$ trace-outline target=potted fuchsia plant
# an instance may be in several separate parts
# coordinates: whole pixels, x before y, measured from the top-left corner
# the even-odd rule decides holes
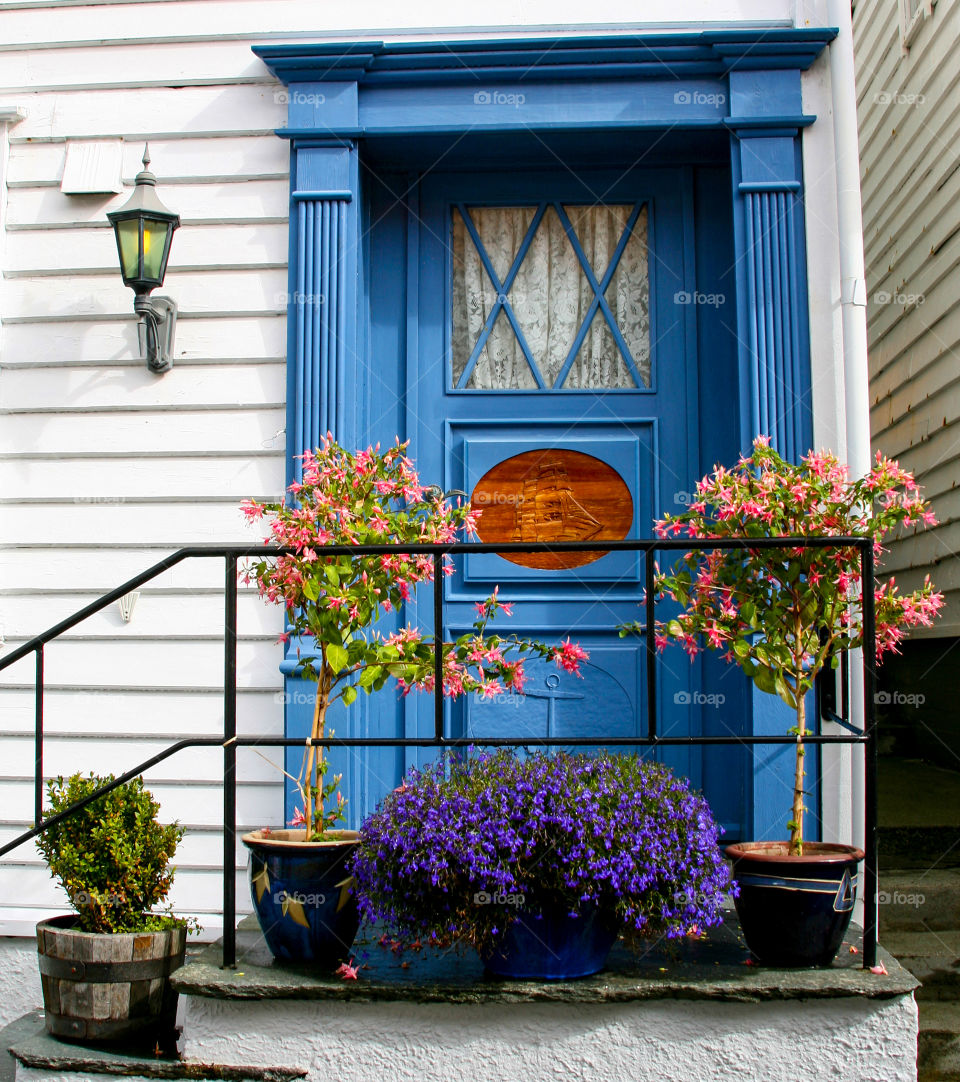
[[[384,555],[324,555],[324,546],[451,542],[474,531],[477,516],[468,505],[452,505],[434,490],[424,487],[400,442],[382,453],[378,447],[350,453],[328,437],[321,449],[303,454],[302,480],[289,486],[289,503],[243,502],[247,520],[268,522],[271,542],[290,548],[289,554],[255,561],[245,573],[266,600],[285,606],[287,625],[282,641],[296,641],[300,675],[317,684],[310,738],[325,738],[328,712],[337,701],[348,707],[361,695],[378,692],[391,682],[403,692],[434,689],[434,642],[408,626],[385,636],[374,626],[384,614],[399,611],[420,584],[434,581],[433,557],[399,553]],[[251,851],[251,895],[266,941],[278,960],[331,966],[346,959],[360,921],[347,864],[358,843],[358,833],[337,827],[344,819],[345,799],[339,790],[340,776],[328,778],[328,761],[322,748],[307,746],[295,783],[303,801],[289,829],[253,831],[242,839]],[[524,654],[552,659],[572,673],[586,653],[570,641],[558,647],[488,632],[488,623],[500,612],[509,616],[510,606],[500,602],[496,592],[481,604],[473,631],[442,645],[443,694],[452,697],[470,693],[487,697],[524,691]]]
[[[657,596],[678,602],[682,609],[674,618],[657,624],[656,647],[678,642],[693,658],[705,644],[739,666],[761,691],[777,696],[794,712],[797,743],[788,840],[737,844],[726,849],[741,888],[736,907],[748,946],[761,963],[791,965],[826,965],[835,957],[854,906],[857,865],[864,852],[849,846],[804,841],[804,736],[808,733],[807,698],[823,668],[837,665],[840,652],[863,646],[863,595],[859,554],[856,548],[809,547],[743,550],[691,550],[668,572],[655,577]],[[850,481],[846,468],[830,453],[809,453],[797,466],[784,461],[763,437],[755,439],[752,456],[741,459],[732,470],[720,467],[697,484],[696,499],[684,513],[655,523],[660,537],[725,538],[813,535],[870,537],[879,556],[884,538],[900,526],[933,525],[935,520],[911,475],[880,453],[866,477]],[[927,578],[920,589],[901,595],[892,578],[876,587],[876,661],[895,649],[907,628],[930,625],[944,603]]]

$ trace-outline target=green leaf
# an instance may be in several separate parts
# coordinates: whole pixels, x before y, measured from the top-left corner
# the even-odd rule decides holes
[[[732,646],[733,652],[737,658],[744,659],[748,657],[750,653],[750,646],[748,642],[742,639],[738,639],[733,642]]]
[[[352,704],[357,697],[357,691],[355,685],[349,685],[342,691],[342,697],[344,705],[348,706]]]
[[[759,666],[753,677],[756,686],[762,691],[769,694],[776,694],[775,678],[772,672],[764,666]]]
[[[339,586],[340,582],[340,577],[334,565],[328,563],[325,567],[325,574],[330,583],[335,586]]]
[[[793,693],[782,677],[777,674],[774,681],[776,693],[787,705],[794,709],[796,708],[796,699]]]
[[[305,597],[312,601],[317,601],[320,595],[320,589],[318,584],[315,580],[308,578],[303,583],[302,591]]]
[[[383,672],[381,666],[369,666],[363,670],[359,680],[360,687],[368,688],[373,685]]]
[[[348,654],[346,649],[336,643],[331,643],[326,646],[326,659],[329,666],[336,672],[338,672],[345,668],[348,662]]]

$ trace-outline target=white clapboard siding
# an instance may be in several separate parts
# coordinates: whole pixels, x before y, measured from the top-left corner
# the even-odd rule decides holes
[[[284,401],[286,373],[283,362],[239,366],[177,367],[159,378],[144,366],[131,369],[76,367],[65,366],[60,369],[13,369],[0,372],[0,410],[47,410],[113,408],[123,409],[185,406],[192,409],[213,405],[239,406],[260,403],[274,407]],[[97,445],[94,438],[86,446],[93,450]]]
[[[960,474],[960,380],[955,359],[960,340],[960,309],[955,282],[960,268],[960,175],[951,149],[960,138],[960,71],[956,64],[954,44],[960,31],[960,4],[947,0],[937,4],[905,56],[900,49],[897,0],[861,0],[854,12],[871,377],[871,425],[874,444],[914,472],[931,497],[940,525],[933,530],[911,531],[893,545],[882,566],[905,590],[919,584],[927,572],[947,594],[947,613],[933,633],[954,635],[960,631],[960,576],[956,554],[960,548],[960,496],[955,483]]]
[[[164,751],[173,741],[142,738],[135,741],[120,742],[100,739],[52,737],[44,740],[44,773],[48,776],[64,776],[77,771],[118,775]],[[189,784],[221,784],[223,773],[223,753],[219,747],[195,747],[184,749],[148,770],[144,778],[174,778]],[[279,757],[277,749],[266,748],[260,755],[246,752],[237,757],[237,782],[273,783],[279,776]],[[12,776],[31,777],[35,759],[33,738],[10,736],[5,740],[5,770]]]
[[[909,326],[905,323],[897,326],[880,341],[871,353],[871,359],[877,366],[871,380],[871,394],[875,402],[923,376],[926,370],[946,354],[950,353],[960,339],[960,310],[954,307],[942,311],[929,321],[933,309],[924,305],[922,312],[914,316]],[[917,390],[918,397],[922,397],[925,392]]]
[[[142,588],[129,623],[123,623],[117,603],[93,615],[65,633],[64,638],[96,637],[134,641],[177,634],[222,639],[224,626],[224,606],[220,594],[183,592],[171,595],[166,593],[154,594]],[[0,621],[8,645],[38,634],[83,606],[97,599],[97,594],[46,595],[41,609],[35,596],[11,592],[0,596]],[[283,612],[278,606],[265,602],[254,593],[246,592],[238,598],[238,634],[243,638],[276,639],[283,627]],[[37,618],[42,610],[42,624]]]
[[[222,688],[203,695],[190,692],[98,689],[97,694],[81,691],[47,689],[44,699],[45,730],[52,734],[88,734],[93,737],[112,736],[120,743],[138,740],[142,734],[162,736],[171,740],[193,736],[218,736],[223,732],[223,705]],[[274,686],[260,691],[237,689],[237,731],[244,736],[281,737],[283,726],[283,695],[279,670],[280,657],[278,649],[275,654],[277,669]],[[25,688],[0,694],[0,722],[5,733],[31,733],[34,729],[34,692],[31,684]]]
[[[285,411],[279,408],[224,411],[214,414],[191,412],[174,413],[158,410],[115,415],[99,432],[96,452],[84,452],[82,441],[87,435],[89,422],[83,414],[46,414],[40,417],[23,414],[7,415],[0,426],[0,456],[38,454],[63,456],[90,453],[104,455],[151,453],[184,454],[207,452],[214,445],[221,454],[283,452],[285,445]]]
[[[278,499],[285,480],[287,256],[289,143],[273,132],[286,122],[286,95],[249,47],[284,32],[329,37],[328,22],[352,33],[354,14],[320,11],[308,0],[74,4],[0,3],[0,100],[25,112],[23,123],[10,129],[3,197],[0,327],[0,655],[184,545],[222,542],[262,548],[263,528],[249,526],[238,509],[241,498]],[[45,648],[44,771],[121,771],[185,736],[219,737],[223,724],[223,561],[210,558],[177,565],[144,586],[128,625],[113,604]],[[172,372],[150,374],[139,356],[131,294],[120,282],[113,236],[105,215],[128,200],[147,139],[163,201],[182,216],[163,289],[180,306]],[[178,753],[146,774],[164,815],[192,827],[183,844],[172,902],[217,924],[221,894],[222,751],[215,747]],[[282,612],[242,585],[239,596],[237,731],[268,740],[284,733]],[[0,675],[0,838],[6,839],[33,821],[34,660],[32,655]],[[31,845],[0,864],[0,930],[22,926],[63,901]],[[122,138],[124,193],[70,197],[59,191],[68,140]],[[284,799],[279,750],[238,750],[238,822],[245,828],[279,824]],[[386,24],[387,4],[376,2],[370,12],[372,37]],[[518,0],[494,0],[511,22],[520,19]],[[250,908],[243,875],[238,877],[239,909]],[[236,867],[244,867],[247,853],[238,845]]]
[[[109,497],[119,501],[135,497],[148,490],[152,496],[201,497],[212,491],[241,500],[250,493],[282,490],[284,482],[285,461],[281,452],[267,451],[255,455],[239,453],[214,457],[179,457],[147,455],[128,459],[123,472],[111,480]],[[104,498],[103,472],[108,460],[101,458],[45,458],[0,459],[0,488],[3,503],[31,498],[38,491],[60,499],[70,499],[78,503],[87,500],[98,501]]]
[[[142,368],[137,349],[137,332],[131,304],[130,312],[109,321],[87,320],[56,320],[44,321],[10,318],[4,323],[2,346],[3,367],[58,365],[114,364]],[[262,315],[227,314],[217,317],[203,316],[181,310],[177,323],[174,353],[175,365],[184,361],[207,363],[271,359],[283,361],[285,354],[286,319],[284,314],[269,316]]]
[[[59,639],[47,645],[45,655],[45,674],[48,685],[96,689],[129,687],[218,689],[222,686],[223,654],[222,645],[207,641],[156,641],[148,643],[118,639],[108,644]],[[272,687],[276,682],[277,663],[270,658],[268,650],[259,648],[259,644],[242,641],[238,644],[237,685],[246,688]],[[0,672],[0,686],[24,681],[16,675],[16,665]]]
[[[162,185],[177,183],[196,183],[207,178],[233,181],[237,178],[264,177],[286,174],[289,163],[289,147],[272,133],[267,134],[194,138],[175,137],[160,139],[150,137],[150,147],[154,168]],[[13,128],[7,171],[8,183],[14,187],[32,184],[60,185],[66,150],[66,139],[44,142],[18,139]],[[142,166],[143,145],[134,139],[123,144],[123,178],[129,186]],[[40,57],[63,67],[63,57],[52,51],[31,56],[31,64]],[[99,48],[94,51],[102,68],[104,52]],[[170,44],[165,50],[176,54],[182,46]],[[71,63],[75,64],[81,50],[71,50]],[[241,52],[249,54],[249,45],[240,45]],[[143,50],[143,46],[130,47],[134,53]],[[4,64],[9,63],[9,54],[4,54]],[[111,62],[118,52],[110,50]],[[203,46],[204,53],[211,46]]]
[[[218,503],[219,497],[212,496],[202,502],[139,502],[129,501],[119,504],[107,497],[100,503],[75,503],[71,500],[25,504],[0,515],[0,545],[22,545],[25,538],[31,537],[48,544],[59,538],[64,541],[65,523],[69,523],[69,538],[72,543],[87,545],[106,539],[126,547],[140,543],[158,544],[170,551],[186,545],[214,543],[249,544],[253,550],[258,545],[251,530],[242,522],[233,498]],[[109,549],[104,549],[104,560],[109,562]],[[264,493],[260,496],[274,497],[276,493]]]
[[[50,49],[8,53],[3,59],[0,92],[27,86],[37,89],[61,87],[65,82],[74,87],[165,85],[194,85],[200,83],[230,84],[252,79],[263,81],[264,67],[245,41],[212,41],[207,42],[116,45],[110,49],[110,66],[105,69],[103,47],[76,47],[71,50],[69,72],[65,72],[63,58],[59,51]]]
[[[0,550],[0,594],[41,595],[34,601],[40,613],[46,613],[48,601],[71,594],[100,596],[134,576],[148,570],[174,551],[167,546],[155,549],[108,547],[97,544],[81,549],[74,540],[70,548],[56,543],[46,547],[12,547]],[[224,562],[222,558],[184,560],[161,572],[142,588],[146,595],[178,593],[221,593],[224,585]],[[253,528],[244,531],[244,540],[256,546],[259,532]],[[84,598],[80,598],[74,609],[79,608]]]
[[[201,0],[149,3],[115,3],[77,7],[53,2],[25,8],[15,4],[2,15],[3,41],[24,45],[51,40],[50,10],[56,10],[58,41],[94,44],[98,40],[125,44],[127,39],[142,39],[148,29],[187,38],[280,34],[319,39],[365,36],[373,38],[402,33],[403,38],[434,36],[444,39],[476,35],[478,26],[502,37],[505,29],[537,34],[560,24],[567,33],[582,33],[584,21],[616,31],[631,28],[640,18],[654,26],[676,26],[683,20],[695,26],[732,24],[791,25],[796,15],[795,5],[787,0],[701,0],[686,3],[681,10],[668,0],[647,0],[640,13],[634,0],[604,0],[585,12],[581,5],[555,0],[492,0],[479,11],[454,12],[447,0],[419,0],[414,5],[398,6],[390,0],[365,0],[364,4],[319,6],[311,0]]]
[[[262,84],[231,86],[226,94],[223,86],[183,87],[145,87],[132,94],[125,88],[106,90],[63,90],[55,92],[9,93],[4,97],[8,104],[21,107],[27,114],[16,133],[18,139],[44,137],[122,137],[132,139],[156,133],[270,131],[284,125],[287,104],[277,95],[274,79],[264,70]]]
[[[8,235],[5,263],[7,277],[27,277],[31,274],[63,273],[57,266],[68,251],[72,267],[69,275],[81,278],[90,274],[115,277],[117,272],[117,251],[113,230],[105,226],[99,229],[68,229],[53,231],[13,231]],[[253,225],[239,230],[235,225],[182,226],[176,233],[168,268],[171,284],[179,273],[208,265],[213,254],[222,265],[264,267],[285,266],[288,240],[287,227],[281,223]]]
[[[279,178],[232,183],[208,182],[178,184],[162,190],[164,202],[181,216],[185,229],[197,222],[229,220],[283,220],[288,216],[289,196],[287,183]],[[131,188],[116,196],[69,196],[52,187],[36,187],[12,188],[8,193],[7,220],[8,228],[33,230],[89,223],[101,227],[107,212],[121,207],[131,195]],[[211,252],[210,265],[218,265],[215,253]],[[155,169],[160,173],[160,164],[154,160]]]
[[[228,31],[234,35],[281,33],[300,35],[313,32],[319,37],[348,33],[363,27],[380,32],[386,27],[450,27],[452,10],[446,0],[421,0],[405,9],[388,0],[367,0],[360,6],[325,5],[321,8],[308,0],[240,0],[185,0],[181,3],[129,4],[119,3],[77,8],[52,3],[29,9],[14,8],[2,14],[2,40],[14,45],[49,41],[55,29],[59,42],[93,43],[102,40],[113,42],[142,39],[149,31],[156,35],[216,39]],[[510,26],[525,22],[550,24],[557,18],[557,6],[517,0],[491,0],[483,9],[483,22],[491,26]],[[725,1],[711,5],[709,19],[739,18],[767,20],[792,17],[791,6],[783,1],[754,0],[750,3]],[[636,20],[635,6],[621,0],[606,3],[611,20]],[[545,17],[541,20],[524,14],[524,9],[532,7]],[[50,27],[51,8],[56,11],[57,27]],[[707,4],[691,17],[707,17]],[[675,11],[664,20],[676,19]]]
[[[287,306],[287,282],[285,269],[252,270],[248,269],[211,270],[184,272],[168,276],[165,287],[171,291],[176,290],[178,301],[194,313],[254,311],[268,313],[285,311]],[[72,318],[78,315],[127,315],[129,294],[119,279],[91,278],[72,279],[67,273],[56,277],[14,278],[5,283],[6,303],[22,316]]]

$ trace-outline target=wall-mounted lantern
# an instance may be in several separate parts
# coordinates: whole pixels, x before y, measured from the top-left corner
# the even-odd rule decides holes
[[[136,176],[134,193],[124,206],[107,214],[114,228],[124,284],[135,291],[134,310],[139,317],[138,334],[141,354],[151,371],[162,372],[172,369],[174,334],[178,307],[171,298],[160,296],[151,299],[150,292],[163,284],[173,233],[180,225],[179,215],[168,210],[161,202],[156,192],[156,177],[148,169],[150,161],[149,150],[145,144],[142,171]]]

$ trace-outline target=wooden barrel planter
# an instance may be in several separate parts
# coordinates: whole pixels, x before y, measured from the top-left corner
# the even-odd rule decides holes
[[[82,932],[72,927],[76,917],[69,914],[40,922],[37,926],[39,962],[47,1031],[56,1036],[81,1041],[117,1041],[149,1031],[160,1034],[175,1027],[177,994],[170,986],[168,976],[183,964],[187,929],[179,927],[159,932],[107,934]]]

